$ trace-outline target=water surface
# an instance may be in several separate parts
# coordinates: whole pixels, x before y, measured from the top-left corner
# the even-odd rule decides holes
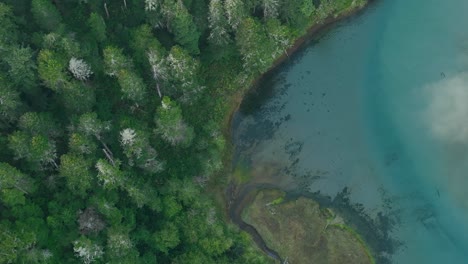
[[[392,257],[394,263],[468,263],[468,128],[468,15],[468,0],[387,0],[376,3],[362,15],[339,24],[295,56],[285,65],[266,78],[256,93],[248,97],[234,119],[233,134],[237,149],[237,161],[248,165],[251,171],[259,178],[276,183],[281,188],[305,192],[319,192],[333,197],[346,187],[350,190],[352,202],[362,203],[371,216],[383,211],[396,217],[400,221],[391,234],[404,244]]]

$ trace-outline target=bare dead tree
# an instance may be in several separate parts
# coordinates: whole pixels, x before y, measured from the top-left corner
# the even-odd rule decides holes
[[[109,17],[109,12],[107,7],[107,3],[105,1],[104,6],[104,7],[108,20],[110,16]]]

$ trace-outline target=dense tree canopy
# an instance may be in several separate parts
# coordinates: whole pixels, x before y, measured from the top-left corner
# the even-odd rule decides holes
[[[248,87],[250,82],[268,69],[310,25],[361,3],[365,0],[130,0],[116,1],[94,0],[4,0],[0,5],[0,263],[265,263],[269,260],[255,248],[247,236],[227,224],[212,198],[213,176],[221,171],[227,144],[222,132],[230,96]]]

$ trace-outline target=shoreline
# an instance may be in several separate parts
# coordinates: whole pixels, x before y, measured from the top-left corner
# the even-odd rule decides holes
[[[228,112],[224,131],[229,131],[232,123],[233,116],[238,110],[246,94],[255,90],[261,80],[266,76],[271,73],[284,63],[288,61],[294,54],[304,48],[306,44],[313,40],[323,32],[342,20],[354,17],[364,11],[371,6],[371,4],[378,0],[368,0],[365,4],[354,9],[351,9],[344,11],[340,14],[328,17],[322,22],[311,25],[306,31],[304,35],[296,39],[292,45],[288,48],[286,52],[276,59],[272,65],[263,73],[262,73],[253,80],[248,87],[237,93],[232,96],[233,98],[234,105]]]
[[[304,35],[296,39],[291,47],[283,54],[275,60],[275,61],[266,71],[255,78],[248,87],[232,95],[229,102],[230,106],[223,125],[223,133],[227,142],[230,142],[228,150],[226,150],[224,165],[224,171],[230,173],[232,170],[232,158],[234,145],[231,139],[231,132],[232,122],[235,114],[239,109],[246,94],[254,91],[265,76],[271,73],[284,63],[290,60],[292,55],[304,48],[309,42],[319,37],[321,33],[327,30],[341,20],[348,19],[360,14],[368,8],[376,0],[368,0],[364,5],[351,8],[340,13],[329,17],[320,23],[316,23],[310,26]],[[274,251],[268,248],[262,237],[258,233],[256,229],[243,221],[241,217],[242,210],[252,197],[252,193],[256,193],[260,186],[249,186],[249,184],[238,184],[234,182],[230,175],[226,175],[227,183],[222,184],[222,208],[227,222],[233,223],[241,230],[248,233],[251,237],[253,241],[262,252],[272,258],[281,261],[281,257]],[[269,186],[270,188],[275,186]]]

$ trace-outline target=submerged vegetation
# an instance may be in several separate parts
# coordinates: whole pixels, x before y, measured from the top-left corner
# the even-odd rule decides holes
[[[269,260],[253,248],[249,238],[228,226],[218,214],[206,188],[211,176],[221,170],[226,143],[222,133],[222,126],[230,106],[229,98],[245,88],[291,46],[294,40],[305,33],[309,26],[344,11],[364,5],[364,0],[115,0],[4,0],[0,5],[0,216],[0,263],[263,263]]]

